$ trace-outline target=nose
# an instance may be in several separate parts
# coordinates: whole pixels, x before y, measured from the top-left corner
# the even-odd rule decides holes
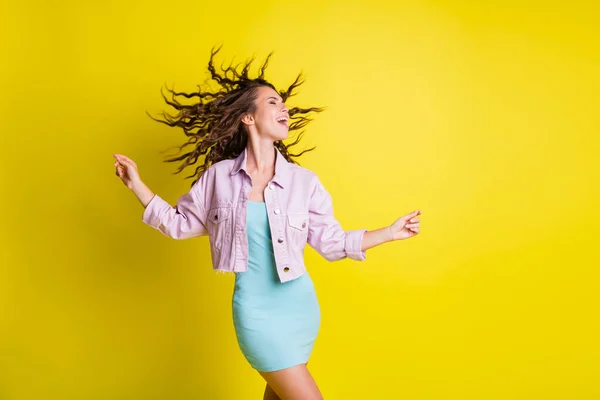
[[[288,113],[289,115],[289,109],[284,103],[283,109],[281,111],[285,113]]]

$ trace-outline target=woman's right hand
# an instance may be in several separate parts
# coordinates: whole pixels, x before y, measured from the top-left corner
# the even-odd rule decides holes
[[[140,183],[141,181],[137,167],[136,163],[132,160],[124,155],[118,154],[112,154],[116,159],[114,165],[116,168],[116,174],[122,181],[126,185],[128,189],[132,190],[136,184]]]

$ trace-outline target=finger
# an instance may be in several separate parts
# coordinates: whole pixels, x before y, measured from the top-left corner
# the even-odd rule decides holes
[[[119,165],[116,167],[119,172],[120,170],[120,173],[125,174],[126,174],[128,170],[127,166],[121,165]]]
[[[135,162],[128,157],[123,155],[120,155],[123,159],[129,162],[135,166],[136,164]]]
[[[115,154],[114,157],[115,157],[117,161],[121,162],[125,162],[129,159],[125,156],[120,154]]]
[[[406,219],[410,219],[414,217],[420,213],[420,210],[416,210],[411,213],[406,215],[405,218]]]
[[[421,232],[420,231],[419,228],[411,228],[411,232],[412,231],[417,234]]]
[[[419,228],[420,223],[419,225],[419,223],[416,223],[412,224],[406,224],[405,227],[410,228]]]
[[[419,222],[420,220],[420,218],[416,217],[418,218],[413,218],[408,221],[410,222]]]
[[[120,164],[124,166],[135,168],[135,167],[130,161],[125,159],[121,159],[120,161],[119,159]]]

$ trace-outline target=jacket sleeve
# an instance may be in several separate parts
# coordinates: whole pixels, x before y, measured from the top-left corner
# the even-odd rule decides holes
[[[206,171],[192,187],[189,192],[183,195],[179,198],[175,207],[173,207],[159,196],[155,194],[143,212],[142,221],[148,225],[158,230],[166,236],[176,239],[186,239],[206,235],[208,234],[206,223],[207,214],[202,199],[201,191],[206,189]]]
[[[325,258],[329,261],[335,261],[343,259],[347,257],[354,260],[361,261],[366,260],[366,252],[361,250],[361,244],[364,233],[367,229],[350,230],[348,231],[343,230],[339,222],[335,218],[333,212],[332,198],[317,177],[316,184],[313,189],[309,203],[309,222],[308,241],[309,245]]]

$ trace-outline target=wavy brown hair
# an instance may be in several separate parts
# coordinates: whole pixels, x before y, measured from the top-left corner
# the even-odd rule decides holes
[[[255,112],[257,89],[261,86],[267,86],[278,92],[285,102],[304,81],[301,72],[287,89],[279,91],[263,77],[272,53],[269,54],[259,69],[257,78],[249,78],[249,70],[254,58],[235,65],[230,64],[227,68],[220,66],[221,73],[217,72],[214,63],[214,56],[222,49],[213,47],[208,65],[208,70],[212,79],[218,86],[216,90],[204,89],[199,85],[197,92],[185,93],[166,88],[172,95],[170,100],[160,91],[166,103],[179,112],[175,116],[162,113],[164,120],[157,119],[148,114],[154,120],[173,127],[181,127],[188,139],[185,143],[178,147],[179,152],[190,145],[192,149],[180,155],[164,159],[165,162],[182,162],[175,174],[196,163],[201,156],[205,155],[204,162],[197,166],[193,174],[185,178],[195,177],[192,186],[211,165],[222,160],[235,158],[243,151],[247,144],[248,134],[241,120],[243,114]],[[312,107],[308,108],[290,107],[289,112],[290,119],[289,132],[304,128],[311,120],[309,113],[324,111],[323,107]],[[287,146],[281,141],[274,141],[275,145],[288,162],[300,164],[293,159],[309,151],[313,151],[315,147],[303,151],[298,154],[292,154],[287,150],[299,142],[305,131],[301,131],[295,141]],[[195,100],[192,105],[183,105],[176,97]]]

